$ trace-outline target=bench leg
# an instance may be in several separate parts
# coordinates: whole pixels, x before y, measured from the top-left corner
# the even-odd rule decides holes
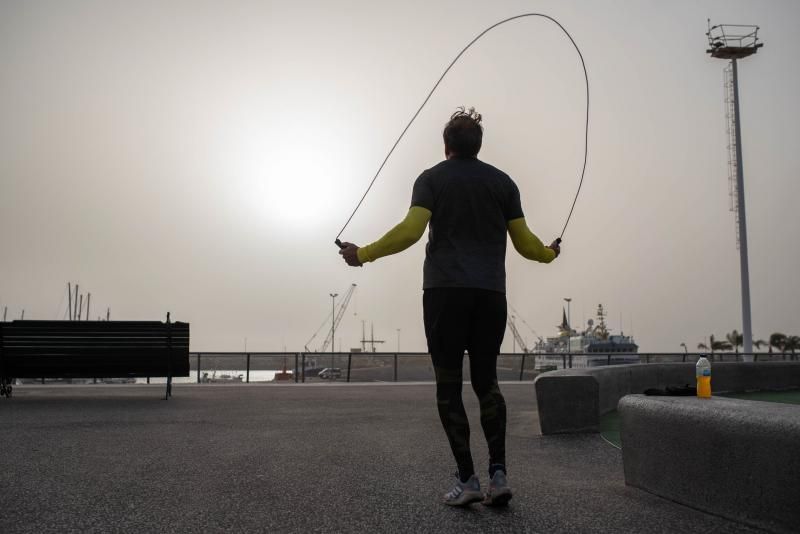
[[[7,398],[11,398],[13,388],[11,384],[6,382],[5,378],[0,379],[0,396],[4,396]]]
[[[168,400],[172,395],[172,377],[168,375],[167,380],[166,389],[165,400]]]

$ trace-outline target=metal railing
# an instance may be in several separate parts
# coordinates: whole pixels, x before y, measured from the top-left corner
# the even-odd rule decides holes
[[[727,24],[719,24],[714,26],[710,26],[706,34],[708,38],[709,46],[713,48],[727,47],[746,48],[756,48],[760,46],[759,42],[758,33],[759,27],[755,25]]]
[[[229,383],[317,383],[340,382],[433,382],[435,377],[430,355],[423,352],[336,353],[278,352],[190,352],[190,376],[173,378],[174,383]],[[679,362],[694,362],[703,354],[713,362],[742,362],[744,354],[731,352],[702,353],[692,352],[656,353],[627,353],[619,352],[597,353],[560,353],[503,353],[498,356],[497,373],[499,381],[531,381],[540,373],[552,370],[593,367],[637,363],[641,364]],[[760,352],[752,354],[754,361],[795,361],[800,359],[800,353]],[[463,380],[470,381],[469,357],[464,355]],[[90,383],[108,383],[107,379],[90,379]],[[151,384],[151,378],[141,378],[136,382]],[[164,378],[154,378],[152,383],[164,383]]]

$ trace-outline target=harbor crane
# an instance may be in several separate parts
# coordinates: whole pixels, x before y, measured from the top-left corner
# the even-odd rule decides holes
[[[509,302],[508,306],[514,315],[507,315],[507,324],[516,342],[522,350],[523,353],[532,353],[533,351],[528,348],[524,340],[517,329],[514,317],[519,317],[532,333],[542,342],[542,337],[538,335],[513,306]]]
[[[338,328],[357,285],[353,283],[348,290],[343,299],[333,319],[333,328],[328,327],[328,333],[322,344],[321,348],[317,351],[312,351],[309,346],[323,328],[330,324],[332,314],[329,315],[318,329],[306,343],[304,346],[305,352],[325,352],[332,341],[334,331]]]
[[[521,349],[523,353],[529,353],[531,352],[526,345],[516,326],[514,322],[514,315],[507,315],[507,322],[508,326],[511,331],[516,342]]]

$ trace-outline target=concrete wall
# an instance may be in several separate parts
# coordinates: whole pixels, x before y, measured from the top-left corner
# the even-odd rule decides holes
[[[600,416],[616,409],[619,401],[624,395],[642,393],[647,389],[671,386],[695,385],[694,363],[666,363],[662,364],[637,364],[554,371],[540,374],[534,382],[542,434],[585,432],[598,432]],[[714,393],[756,390],[774,390],[800,388],[800,362],[757,362],[749,363],[719,362],[712,364],[712,388]]]
[[[620,401],[622,450],[626,483],[685,505],[773,531],[797,532],[800,527],[800,455],[797,450],[800,439],[800,406],[720,398],[702,399],[691,397],[651,397],[631,394]]]

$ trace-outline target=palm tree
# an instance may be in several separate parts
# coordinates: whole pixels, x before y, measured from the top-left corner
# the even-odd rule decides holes
[[[778,333],[777,332],[770,335],[769,342],[769,353],[772,354],[772,348],[774,347],[781,350],[782,353],[784,350],[784,345],[786,342],[787,338],[786,334]]]
[[[726,338],[731,346],[735,348],[735,351],[738,357],[738,347],[743,345],[743,335],[739,333],[735,328],[730,334],[726,334]]]
[[[684,349],[686,355],[687,353],[688,355],[688,350],[685,342],[683,342],[679,345]]]
[[[732,349],[732,345],[726,341],[720,341],[716,340],[712,334],[710,337],[710,344],[712,355],[715,350],[723,351]]]
[[[706,344],[701,342],[697,346],[698,349],[701,350],[708,351],[709,349],[709,348]]]
[[[788,336],[785,341],[783,346],[783,350],[791,350],[791,359],[793,360],[796,358],[795,353],[796,350],[800,350],[800,336]]]

